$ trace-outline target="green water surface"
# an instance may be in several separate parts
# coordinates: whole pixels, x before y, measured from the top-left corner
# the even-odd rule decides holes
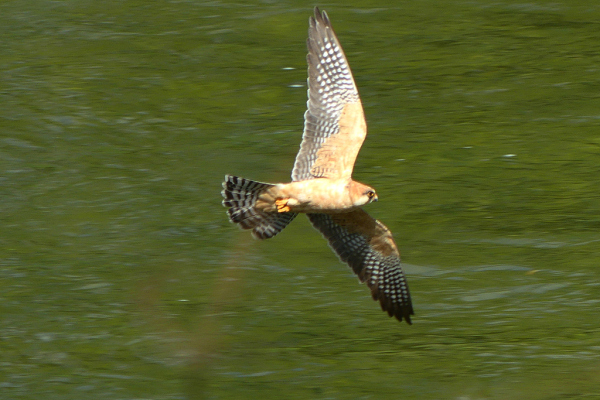
[[[319,5],[328,11],[353,70],[369,124],[369,134],[356,165],[355,178],[377,188],[380,200],[367,210],[392,230],[402,255],[416,311],[412,327],[388,318],[302,215],[278,237],[261,243],[229,223],[220,202],[221,181],[226,172],[269,182],[287,181],[300,142],[306,99],[305,35],[314,3],[303,1],[7,1],[0,2],[0,399],[486,399],[511,400],[600,399],[600,3],[588,0],[528,1],[333,1]]]

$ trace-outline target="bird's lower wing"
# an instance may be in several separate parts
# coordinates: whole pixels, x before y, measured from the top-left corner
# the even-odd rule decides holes
[[[362,282],[366,282],[371,290],[373,299],[379,301],[383,310],[400,321],[404,320],[411,325],[410,316],[414,314],[407,283],[401,266],[399,253],[389,230],[381,223],[361,209],[345,213],[327,214],[307,214],[309,219],[315,228],[321,232],[339,258],[350,266]]]

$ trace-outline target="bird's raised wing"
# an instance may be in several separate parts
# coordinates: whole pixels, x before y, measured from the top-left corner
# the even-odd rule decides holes
[[[390,231],[380,222],[361,209],[345,213],[327,214],[307,214],[314,227],[321,232],[340,259],[348,264],[358,276],[361,281],[366,283],[371,290],[373,299],[379,301],[383,310],[400,321],[404,320],[411,325],[410,316],[414,314],[408,287],[400,262],[400,256]]]
[[[292,171],[292,180],[296,181],[322,177],[333,178],[350,178],[357,155],[366,135],[366,125],[362,105],[348,63],[326,13],[315,7],[315,16],[309,19],[308,56],[308,108],[305,114],[305,123],[302,143]]]

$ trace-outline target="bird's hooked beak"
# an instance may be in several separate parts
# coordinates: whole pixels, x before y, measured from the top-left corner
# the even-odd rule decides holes
[[[378,201],[378,197],[376,193],[373,198],[372,197],[371,202],[376,202]]]

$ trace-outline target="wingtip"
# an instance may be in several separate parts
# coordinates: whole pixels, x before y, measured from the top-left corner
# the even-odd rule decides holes
[[[388,315],[395,318],[400,322],[405,321],[408,325],[412,325],[411,316],[415,314],[414,313],[412,309],[412,307],[402,307],[399,309],[395,309],[397,310],[389,309],[383,311],[387,311]]]
[[[317,5],[316,7],[315,5],[314,12],[314,17],[311,17],[310,19],[317,22],[322,22],[326,25],[330,26],[330,23],[327,12],[323,10],[322,12]]]
[[[414,311],[412,305],[413,304],[409,302],[409,304],[402,306],[400,312],[399,311],[397,318],[401,321],[403,317],[407,324],[412,325],[411,316],[412,315],[414,315]]]
[[[313,28],[315,27],[320,16],[320,11],[318,7],[316,5],[313,11],[314,11],[314,15],[309,17],[309,25],[312,29]]]

